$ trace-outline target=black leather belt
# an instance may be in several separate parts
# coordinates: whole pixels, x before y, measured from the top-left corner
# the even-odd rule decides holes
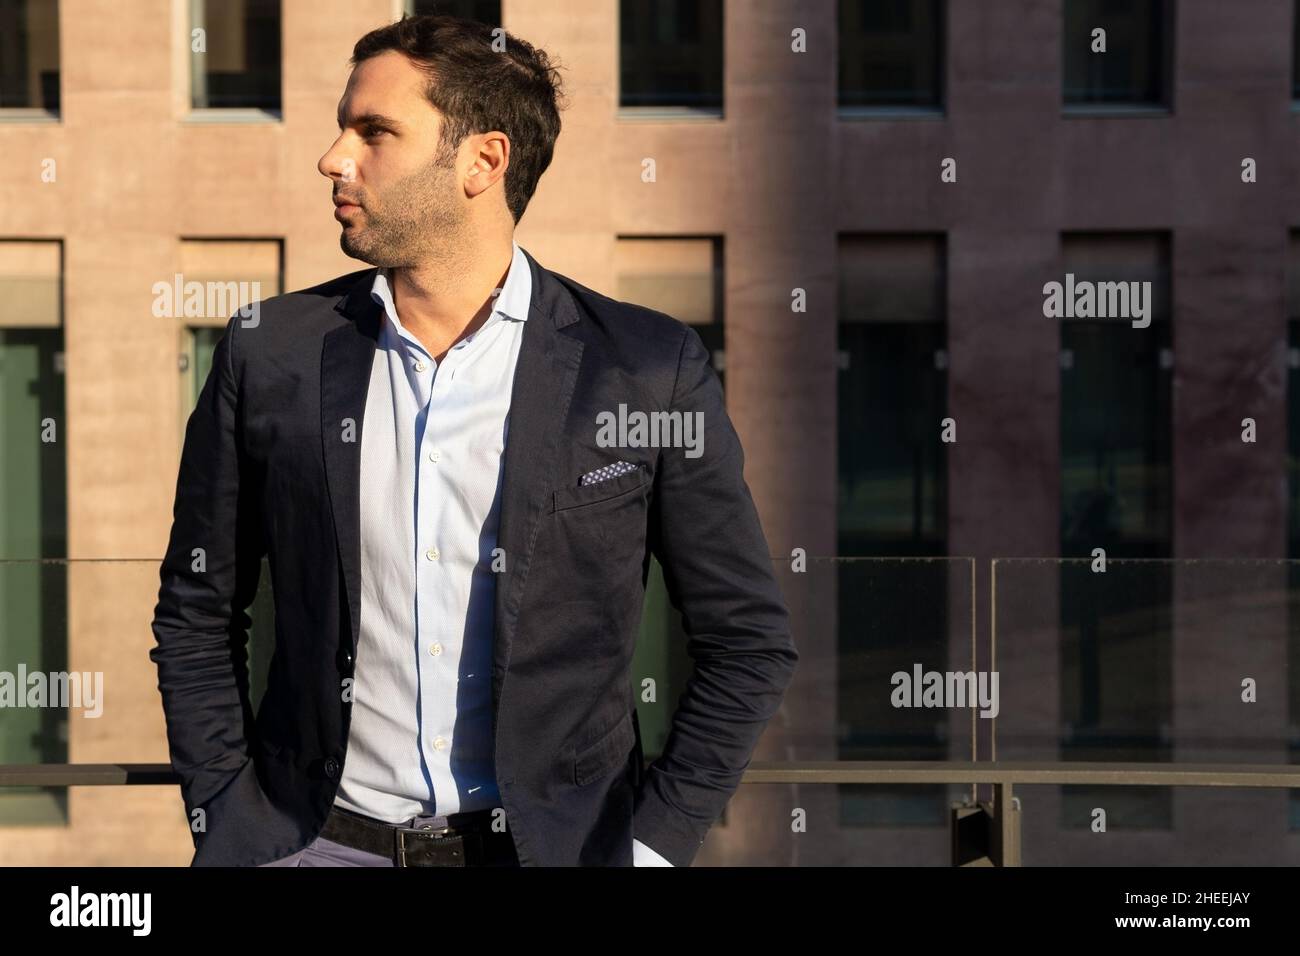
[[[468,866],[520,866],[509,829],[497,832],[492,829],[492,810],[448,815],[446,828],[410,827],[385,823],[335,806],[330,812],[319,836],[328,840],[363,851],[391,858],[397,867]]]

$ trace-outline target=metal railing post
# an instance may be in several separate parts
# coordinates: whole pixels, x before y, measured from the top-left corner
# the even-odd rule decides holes
[[[993,866],[1016,867],[1021,866],[1021,813],[1019,803],[1012,795],[1013,785],[1008,781],[999,781],[994,784],[994,797],[990,822],[990,858]]]

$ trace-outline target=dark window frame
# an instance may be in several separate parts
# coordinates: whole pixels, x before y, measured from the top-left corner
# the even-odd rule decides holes
[[[1061,50],[1059,59],[1061,108],[1065,117],[1127,116],[1138,117],[1157,115],[1174,116],[1176,103],[1177,3],[1172,0],[1151,0],[1161,5],[1158,27],[1160,40],[1158,53],[1161,59],[1159,70],[1160,95],[1156,101],[1078,101],[1069,99],[1066,70],[1070,38],[1068,34],[1068,10],[1062,8]],[[1067,5],[1073,0],[1064,0]]]
[[[703,6],[716,9],[718,44],[716,64],[704,60],[688,74],[701,81],[701,90],[666,93],[662,90],[629,94],[629,76],[638,75],[646,88],[666,75],[673,75],[673,67],[680,65],[690,66],[692,56],[702,53],[710,42],[704,29],[698,29],[699,40],[674,44],[671,49],[678,59],[666,62],[634,64],[636,74],[625,72],[627,47],[639,47],[663,50],[664,46],[656,40],[657,33],[649,30],[643,37],[628,28],[631,21],[626,14],[631,6],[639,16],[634,20],[643,25],[654,25],[656,21],[648,5],[639,5],[630,0],[619,0],[617,11],[616,72],[617,94],[615,106],[619,118],[636,118],[642,116],[659,120],[676,118],[717,120],[724,117],[726,94],[726,4],[721,0],[690,0],[700,6],[700,20],[709,20],[710,14]],[[715,78],[717,83],[716,100],[709,88]],[[699,96],[698,102],[679,101],[690,96]],[[686,77],[689,72],[683,67],[675,75]]]
[[[845,103],[842,63],[844,52],[844,32],[841,25],[842,11],[845,4],[861,2],[859,0],[837,0],[836,17],[836,107],[839,119],[906,118],[940,118],[947,115],[949,100],[949,7],[948,0],[932,0],[935,7],[935,85],[936,99],[933,104],[864,104]]]

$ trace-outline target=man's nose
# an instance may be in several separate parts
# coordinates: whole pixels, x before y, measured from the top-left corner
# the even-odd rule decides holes
[[[351,181],[355,179],[356,171],[355,161],[350,157],[346,156],[344,151],[340,147],[340,143],[336,142],[318,161],[318,171],[327,178],[336,181]]]

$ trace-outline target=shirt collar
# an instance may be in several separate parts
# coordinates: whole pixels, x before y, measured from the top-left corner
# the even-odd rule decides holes
[[[518,244],[512,239],[513,257],[504,286],[497,298],[496,307],[506,318],[519,321],[526,321],[530,310],[532,290],[532,276],[528,261]]]
[[[512,259],[505,282],[497,296],[493,311],[501,313],[504,318],[519,321],[526,321],[530,310],[532,291],[532,275],[527,259],[517,242],[512,239]],[[384,307],[386,314],[397,323],[397,318],[388,277],[389,269],[379,268],[372,284],[371,297]]]

